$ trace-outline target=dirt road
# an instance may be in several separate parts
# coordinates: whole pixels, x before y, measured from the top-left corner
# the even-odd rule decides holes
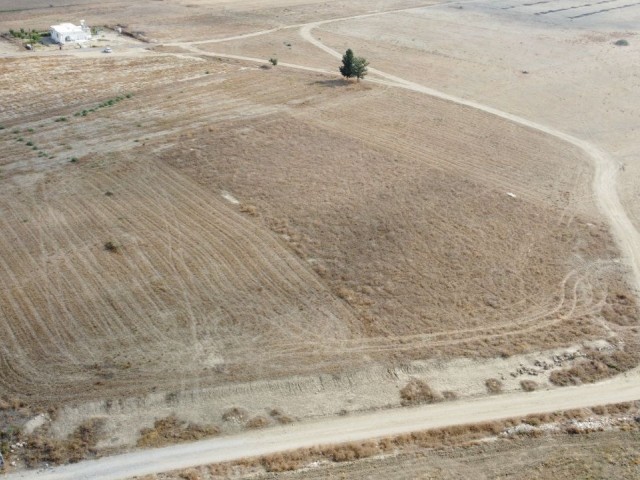
[[[5,475],[6,480],[28,479],[49,480],[113,480],[231,460],[322,444],[346,442],[405,433],[425,429],[511,417],[616,402],[629,401],[640,398],[640,385],[637,381],[637,371],[602,383],[554,390],[529,393],[517,393],[411,408],[383,411],[354,416],[320,420],[313,422],[296,424],[220,438],[151,450],[146,450],[50,469]]]

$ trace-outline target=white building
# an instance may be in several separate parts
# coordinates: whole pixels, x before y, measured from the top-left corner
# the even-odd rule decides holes
[[[79,26],[69,23],[64,23],[57,25],[50,26],[50,33],[52,41],[62,44],[87,41],[91,39],[91,32],[90,28],[86,26],[84,20],[81,20],[81,25]]]

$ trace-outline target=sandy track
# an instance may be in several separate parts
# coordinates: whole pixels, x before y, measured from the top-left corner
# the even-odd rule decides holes
[[[447,426],[574,408],[582,408],[599,404],[628,401],[640,398],[640,388],[635,375],[625,375],[604,383],[540,392],[507,394],[494,397],[485,397],[472,400],[385,411],[350,417],[327,419],[215,439],[151,450],[147,450],[64,466],[45,471],[16,473],[5,476],[7,480],[29,479],[48,480],[114,480],[220,462],[323,444],[361,440]]]

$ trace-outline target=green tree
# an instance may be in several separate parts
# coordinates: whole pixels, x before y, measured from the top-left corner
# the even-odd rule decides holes
[[[348,49],[342,57],[342,64],[339,68],[340,73],[346,78],[351,78],[356,77],[358,81],[363,78],[367,73],[368,61],[364,58],[360,57],[356,57],[351,49]]]
[[[360,57],[355,57],[352,70],[354,76],[356,77],[358,81],[366,75],[368,71],[367,66],[369,65],[368,61],[364,58]]]
[[[342,64],[339,68],[340,74],[346,78],[350,78],[354,76],[353,72],[354,60],[354,55],[352,49],[348,49],[345,53],[342,58]]]

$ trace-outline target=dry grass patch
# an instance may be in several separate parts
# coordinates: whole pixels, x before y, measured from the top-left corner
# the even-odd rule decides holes
[[[263,416],[257,416],[252,418],[246,422],[245,427],[251,429],[257,429],[264,428],[270,425],[271,421],[267,418]]]
[[[637,353],[631,353],[619,350],[612,353],[605,353],[594,350],[588,350],[585,352],[586,358],[577,362],[571,367],[555,371],[550,374],[549,381],[553,384],[559,386],[579,385],[585,383],[592,383],[622,373],[635,367],[638,363],[640,355]]]
[[[270,417],[274,419],[277,423],[282,424],[289,424],[294,422],[293,418],[285,414],[281,409],[277,408],[272,408],[269,412]]]
[[[87,420],[77,427],[75,431],[66,439],[62,440],[48,438],[42,435],[35,434],[26,436],[25,440],[26,444],[25,454],[23,458],[28,467],[33,468],[45,463],[54,464],[75,463],[97,454],[95,447],[100,438],[101,433],[104,425],[104,419],[100,418],[93,418]]]
[[[142,429],[140,433],[140,437],[137,442],[137,446],[142,447],[157,447],[175,443],[193,441],[208,437],[214,436],[220,434],[220,429],[214,425],[203,426],[179,420],[174,414],[170,416],[156,420],[153,427]]]
[[[425,382],[421,380],[413,378],[407,384],[407,385],[400,390],[401,401],[402,405],[413,405],[438,402],[443,400],[442,395],[435,391]]]
[[[520,381],[520,385],[523,391],[530,392],[535,391],[538,387],[538,383],[532,380],[526,379]]]
[[[225,411],[222,416],[222,420],[226,422],[230,422],[241,423],[245,422],[249,417],[249,413],[246,409],[239,407],[232,407]]]
[[[497,394],[501,393],[503,389],[503,385],[501,381],[495,378],[490,378],[485,381],[485,386],[489,394]]]

